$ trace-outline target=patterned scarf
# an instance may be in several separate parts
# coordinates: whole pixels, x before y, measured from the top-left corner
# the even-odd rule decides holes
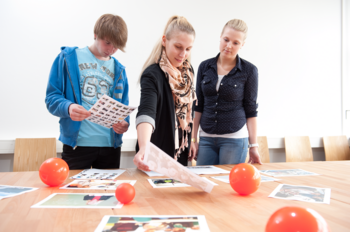
[[[186,59],[181,66],[177,68],[174,68],[168,59],[164,50],[163,51],[160,60],[156,61],[159,65],[162,70],[165,74],[169,82],[170,88],[171,88],[175,106],[175,115],[181,125],[177,126],[177,121],[175,118],[175,127],[176,125],[175,135],[179,135],[178,134],[178,127],[182,128],[182,141],[175,158],[188,146],[188,136],[184,136],[184,132],[189,133],[191,132],[190,123],[193,123],[192,118],[192,103],[197,99],[193,83],[193,71],[191,65]],[[178,139],[175,140],[175,144],[177,144]],[[174,137],[178,138],[178,136]]]

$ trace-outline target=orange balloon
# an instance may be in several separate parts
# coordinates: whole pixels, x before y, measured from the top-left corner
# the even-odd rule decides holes
[[[242,195],[248,195],[254,193],[259,188],[261,180],[261,177],[259,172],[253,165],[246,163],[240,163],[242,164],[235,165],[231,170],[229,178],[231,187],[239,194]]]
[[[65,182],[65,181],[68,177],[69,173],[69,168],[67,164],[63,159],[57,158],[50,158],[43,162],[39,170],[39,175],[42,182],[51,187],[58,186]]]
[[[267,226],[266,224],[265,232],[281,232],[279,231],[288,232],[328,232],[330,231],[326,222],[322,216],[315,211],[311,209],[299,207],[283,207],[272,214],[268,221]]]
[[[135,189],[131,184],[127,183],[122,183],[116,188],[115,195],[118,201],[122,203],[122,204],[126,204],[130,202],[134,199],[135,195]]]

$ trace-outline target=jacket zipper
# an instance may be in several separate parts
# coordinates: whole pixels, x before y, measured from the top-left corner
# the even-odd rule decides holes
[[[78,103],[76,95],[74,89],[71,77],[69,72],[67,63],[65,57],[64,59],[66,66],[67,72],[69,77],[73,92],[76,103]],[[72,149],[75,150],[77,146],[77,145]]]
[[[116,87],[116,85],[122,75],[123,69],[122,69],[120,73],[120,75],[118,79],[116,80],[115,85],[113,90],[113,94],[114,96],[114,91]],[[115,134],[114,129],[113,131],[113,147],[116,148],[115,145],[116,147]]]

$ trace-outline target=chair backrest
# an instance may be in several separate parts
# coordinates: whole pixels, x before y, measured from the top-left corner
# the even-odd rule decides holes
[[[17,138],[15,142],[15,148],[13,170],[14,172],[25,171],[38,171],[42,163],[47,159],[57,156],[56,147],[56,138]]]
[[[262,163],[270,163],[269,148],[268,149],[267,137],[265,136],[258,136],[257,138],[257,142],[259,145],[258,150],[260,157]],[[245,162],[247,163],[249,160],[249,148],[248,150],[247,157]]]
[[[345,160],[350,160],[350,151],[348,142],[346,136],[326,136],[328,137],[323,137],[324,148],[325,152],[325,157],[326,161]]]
[[[262,163],[270,163],[269,148],[268,149],[267,137],[265,136],[258,136],[257,138],[259,146],[258,151],[259,149],[259,153]]]
[[[313,155],[309,137],[307,136],[287,136],[289,137],[285,137],[285,146],[286,158],[286,162],[296,162],[313,161]]]

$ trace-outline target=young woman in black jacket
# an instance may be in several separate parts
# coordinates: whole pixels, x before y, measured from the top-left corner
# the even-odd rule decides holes
[[[140,78],[141,92],[141,98],[136,119],[136,123],[138,138],[136,149],[137,153],[134,158],[135,165],[140,169],[145,171],[149,171],[149,167],[142,162],[147,142],[150,141],[170,156],[176,158],[182,165],[187,165],[188,159],[188,151],[190,147],[192,116],[192,103],[196,100],[196,96],[193,84],[193,68],[189,62],[191,50],[194,42],[195,32],[191,24],[184,17],[174,16],[169,19],[162,37],[158,42],[144,65],[142,74]]]
[[[192,135],[193,140],[191,148],[191,153],[197,156],[197,165],[207,165],[230,164],[244,163],[246,159],[249,146],[249,163],[261,163],[258,151],[257,136],[257,116],[258,72],[256,67],[251,63],[239,57],[238,52],[244,45],[248,29],[245,22],[238,19],[228,21],[222,31],[220,38],[220,52],[216,57],[203,61],[198,68],[196,91],[198,99],[198,103],[195,107],[195,112],[194,127]],[[199,126],[201,125],[199,145],[196,140]]]

